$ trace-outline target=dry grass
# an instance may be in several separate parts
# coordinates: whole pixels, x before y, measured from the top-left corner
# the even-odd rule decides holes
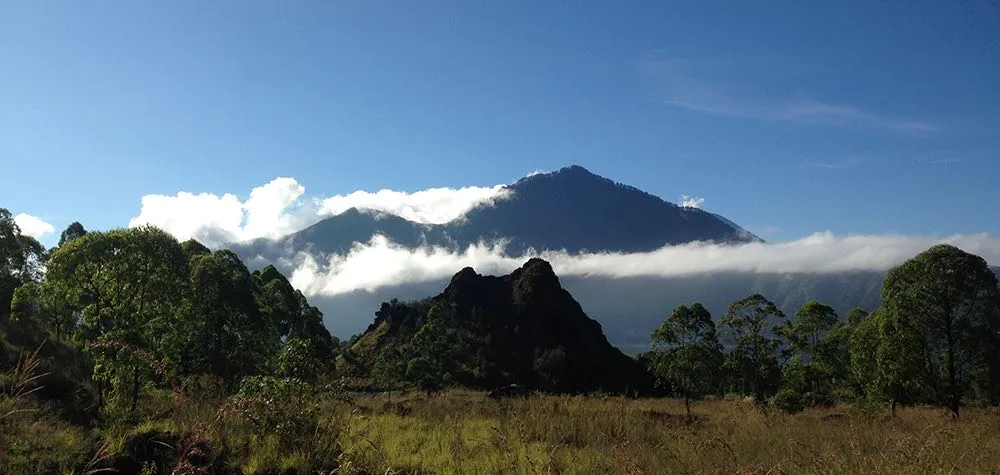
[[[40,371],[39,350],[30,353],[22,353],[17,363],[10,371],[0,373],[0,473],[27,473],[66,472],[83,460],[88,437],[83,430],[58,419],[45,407],[37,403],[31,396],[41,388],[36,382],[47,374]]]
[[[813,409],[794,415],[762,411],[741,401],[706,401],[696,405],[697,421],[687,422],[681,401],[544,396],[521,400],[493,401],[476,392],[455,391],[431,397],[394,395],[390,404],[383,398],[362,398],[339,438],[344,451],[342,471],[429,473],[782,473],[942,473],[961,472],[990,473],[1000,466],[1000,414],[991,410],[969,410],[960,421],[954,421],[942,410],[931,408],[906,408],[894,420],[884,414],[866,415],[845,408]]]
[[[432,396],[414,393],[358,398],[351,404],[334,401],[320,401],[314,423],[290,439],[266,428],[263,432],[223,395],[191,395],[162,391],[150,394],[143,412],[151,415],[135,425],[100,428],[100,434],[88,434],[47,414],[28,397],[36,366],[28,359],[4,377],[0,409],[0,473],[70,472],[81,473],[120,462],[123,456],[154,448],[159,454],[142,463],[162,473],[285,473],[459,473],[682,473],[756,474],[935,473],[995,473],[1000,464],[1000,413],[995,409],[967,410],[957,422],[942,409],[921,407],[901,408],[896,419],[885,414],[866,414],[843,407],[810,410],[794,415],[762,410],[742,400],[703,401],[695,404],[696,419],[688,422],[681,400],[541,395],[525,399],[490,400],[481,392],[455,390]],[[298,407],[284,408],[289,417],[296,416]]]

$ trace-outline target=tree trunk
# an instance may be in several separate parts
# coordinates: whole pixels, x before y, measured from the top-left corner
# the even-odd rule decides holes
[[[893,419],[896,415],[896,410],[897,400],[894,396],[890,401],[890,414]]]
[[[958,386],[955,361],[955,347],[953,336],[951,318],[947,319],[946,333],[947,339],[948,391],[948,407],[954,418],[958,418],[959,414],[960,390]]]
[[[105,391],[104,386],[104,381],[98,378],[97,383],[97,389],[98,395],[97,393],[98,398],[97,405],[98,408],[103,408],[104,402],[104,395]]]

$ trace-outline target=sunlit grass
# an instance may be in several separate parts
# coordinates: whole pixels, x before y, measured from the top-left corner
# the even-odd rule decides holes
[[[482,392],[455,390],[431,396],[413,392],[355,399],[353,403],[322,401],[315,426],[289,440],[259,429],[227,405],[227,399],[150,393],[144,418],[129,424],[83,429],[58,420],[27,398],[13,399],[8,392],[0,403],[19,410],[0,420],[0,438],[6,443],[0,456],[0,473],[86,473],[92,459],[116,460],[152,446],[161,455],[142,463],[168,473],[194,460],[213,473],[312,473],[336,469],[338,473],[742,473],[842,474],[847,473],[992,473],[1000,464],[1000,414],[994,409],[968,409],[955,421],[943,409],[927,407],[901,408],[895,419],[886,412],[871,414],[845,407],[813,408],[794,415],[763,409],[741,399],[700,401],[694,404],[695,420],[687,420],[681,400],[542,395],[524,399],[490,400]]]
[[[534,397],[526,400],[490,401],[480,394],[461,391],[437,396],[394,397],[392,406],[377,398],[361,401],[341,435],[344,457],[355,468],[375,472],[395,471],[433,473],[907,473],[967,472],[988,473],[1000,465],[1000,438],[995,437],[1000,418],[993,410],[971,410],[959,421],[953,421],[945,412],[935,408],[906,408],[893,420],[885,414],[867,415],[843,407],[811,409],[795,416],[761,410],[741,401],[706,401],[696,405],[697,421],[686,422],[682,402],[671,400],[639,400],[552,396]]]

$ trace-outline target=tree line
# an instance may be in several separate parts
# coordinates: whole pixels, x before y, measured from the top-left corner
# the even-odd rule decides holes
[[[642,356],[662,387],[684,399],[690,416],[690,399],[711,395],[736,394],[752,397],[758,404],[768,404],[794,413],[806,407],[848,401],[870,408],[888,406],[894,414],[897,404],[934,404],[947,408],[956,418],[963,405],[996,405],[1000,400],[1000,295],[997,278],[983,258],[944,244],[936,245],[890,270],[883,281],[880,306],[871,312],[855,308],[842,320],[831,306],[809,300],[790,318],[761,294],[754,294],[731,304],[717,325],[701,303],[678,306],[651,335],[652,349]]]
[[[272,265],[251,273],[237,255],[227,249],[212,251],[193,239],[182,243],[163,230],[147,226],[90,233],[79,223],[72,223],[62,234],[57,246],[47,250],[32,238],[22,234],[8,211],[0,208],[0,317],[15,321],[30,321],[50,331],[55,339],[80,346],[91,360],[100,410],[111,415],[133,414],[145,387],[176,387],[185,377],[212,374],[231,392],[251,377],[262,376],[313,381],[329,371],[340,342],[323,326],[322,314]]]
[[[351,357],[323,325],[322,315],[273,265],[251,272],[233,251],[213,251],[194,240],[182,242],[154,226],[91,232],[75,222],[63,232],[56,247],[49,249],[20,232],[9,211],[0,208],[0,318],[38,323],[58,340],[78,345],[90,359],[100,407],[110,414],[133,414],[146,387],[173,387],[189,376],[214,374],[231,393],[247,381],[260,385],[262,376],[312,382],[334,374],[336,356]],[[811,300],[789,317],[763,295],[755,294],[733,303],[717,323],[701,303],[678,306],[652,334],[652,350],[639,356],[664,390],[687,401],[709,395],[737,394],[790,411],[842,401],[894,410],[898,404],[937,404],[957,415],[965,405],[996,405],[1000,400],[1000,295],[996,277],[982,258],[949,245],[936,245],[889,271],[884,279],[880,306],[871,312],[855,308],[843,319],[830,306]],[[423,314],[408,346],[385,349],[376,356],[369,377],[392,386],[399,381],[433,391],[466,375],[486,374],[494,362],[481,353],[483,346],[448,323],[444,310],[418,305],[413,309]],[[556,351],[535,355],[533,371],[549,380],[558,381],[566,359]]]

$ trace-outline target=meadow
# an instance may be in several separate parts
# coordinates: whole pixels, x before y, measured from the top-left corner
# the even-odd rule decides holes
[[[358,398],[340,437],[346,469],[382,473],[704,473],[733,474],[798,473],[834,474],[855,473],[992,473],[1000,466],[1000,413],[992,409],[970,410],[957,422],[942,408],[904,407],[892,419],[887,412],[865,413],[848,407],[812,408],[794,415],[759,408],[741,398],[696,402],[694,420],[688,420],[680,400],[541,395],[525,399],[489,400],[481,393],[456,390],[438,395]]]
[[[1000,413],[995,408],[969,409],[955,420],[945,408],[925,406],[901,407],[894,418],[885,410],[865,411],[848,406],[814,407],[793,415],[759,406],[741,396],[695,401],[693,418],[686,417],[683,401],[675,399],[635,399],[618,396],[537,394],[526,398],[489,399],[484,392],[456,389],[430,394],[414,391],[331,397],[233,398],[205,383],[184,390],[156,391],[143,400],[140,419],[90,427],[67,423],[48,407],[17,391],[17,377],[29,378],[30,370],[7,374],[0,425],[0,473],[329,473],[351,474],[612,473],[762,474],[927,473],[995,473],[1000,464]]]

